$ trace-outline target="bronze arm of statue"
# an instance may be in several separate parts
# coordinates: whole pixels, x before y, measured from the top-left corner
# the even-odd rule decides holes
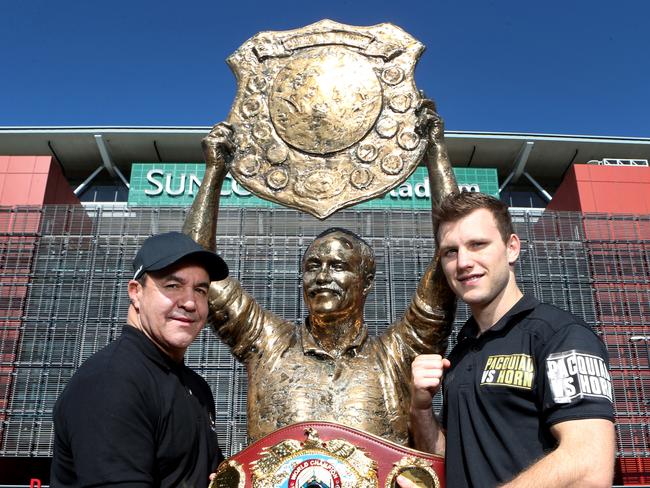
[[[444,122],[437,112],[435,103],[421,92],[422,97],[418,109],[418,119],[417,131],[428,140],[427,150],[424,156],[429,178],[432,212],[432,220],[435,219],[436,209],[442,199],[449,194],[458,191],[458,187],[449,158],[444,135]],[[456,297],[450,288],[439,264],[439,257],[437,251],[433,257],[418,285],[413,300],[417,300],[420,306],[414,310],[428,310],[432,317],[438,317],[440,326],[435,329],[435,335],[430,339],[440,346],[435,353],[443,355],[446,350],[448,337],[451,331],[456,308]],[[407,311],[407,319],[409,313],[413,313],[414,308],[410,307]]]
[[[206,249],[216,251],[216,239],[217,221],[221,189],[228,170],[228,163],[232,157],[234,146],[232,139],[232,129],[229,124],[222,122],[215,125],[210,132],[202,141],[202,148],[206,165],[205,174],[192,206],[184,222],[183,231]]]
[[[427,150],[425,154],[425,161],[428,170],[431,189],[432,209],[435,213],[436,207],[446,195],[458,191],[458,187],[448,155],[444,133],[444,122],[437,112],[435,103],[430,99],[422,98],[418,110],[418,120],[417,131],[428,140]]]

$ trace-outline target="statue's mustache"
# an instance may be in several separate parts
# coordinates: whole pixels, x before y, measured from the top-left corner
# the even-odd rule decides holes
[[[310,296],[314,296],[319,293],[328,291],[336,294],[340,296],[344,293],[344,289],[335,283],[323,286],[312,286],[307,289],[307,294]]]

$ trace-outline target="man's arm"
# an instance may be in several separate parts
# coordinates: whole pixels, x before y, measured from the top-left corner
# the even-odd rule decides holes
[[[444,454],[445,448],[445,435],[432,410],[432,401],[440,386],[444,370],[450,366],[449,361],[441,356],[446,351],[447,339],[452,327],[456,305],[456,298],[448,285],[439,263],[439,257],[436,253],[419,283],[411,304],[406,313],[405,319],[418,333],[425,343],[419,352],[434,353],[417,356],[411,366],[411,378],[409,419],[412,441],[417,449],[431,453]],[[428,145],[425,160],[428,170],[432,209],[432,219],[435,219],[436,209],[442,199],[458,189],[449,159],[444,136],[444,123],[436,111],[434,102],[424,98],[419,108],[418,131],[428,139]]]
[[[419,355],[412,364],[411,393],[411,401],[409,415],[409,429],[414,447],[421,451],[443,455],[445,451],[445,435],[443,429],[433,414],[432,405],[432,400],[440,388],[444,370],[450,367],[450,361],[437,355]],[[402,488],[419,488],[418,484],[400,475],[397,479],[397,485]]]
[[[432,405],[433,398],[439,390],[444,372],[450,365],[450,361],[437,354],[431,355],[420,355],[412,362],[411,395],[411,401],[409,415],[411,436],[416,449],[427,452],[444,455],[445,449],[445,435],[441,426],[433,414]]]
[[[584,323],[569,315],[555,325],[555,332],[539,344],[540,349],[535,352],[537,376],[538,404],[543,406],[539,414],[557,442],[556,448],[515,476],[511,482],[503,485],[510,488],[559,486],[564,487],[611,487],[615,458],[615,442],[612,397],[607,395],[607,390],[612,391],[610,376],[602,371],[608,369],[607,350],[599,337]],[[556,358],[574,354],[577,361],[582,356],[589,356],[600,365],[599,378],[604,385],[603,395],[591,395],[584,391],[581,382],[573,382],[574,394],[569,402],[557,400],[565,391],[557,385],[562,383],[563,373],[558,374],[553,368]]]
[[[202,141],[202,145],[206,166],[204,177],[184,224],[183,231],[206,249],[216,251],[216,236],[219,202],[222,185],[228,170],[227,165],[234,151],[234,145],[232,141],[232,129],[227,123],[218,123]]]
[[[615,453],[615,442],[614,425],[611,421],[604,419],[583,419],[562,422],[551,426],[551,432],[558,441],[558,447],[553,451],[528,468],[509,483],[502,485],[502,488],[587,487],[611,487],[614,473]]]

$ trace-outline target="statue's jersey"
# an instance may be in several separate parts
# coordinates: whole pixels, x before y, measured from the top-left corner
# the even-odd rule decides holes
[[[402,320],[396,322],[379,337],[369,337],[365,325],[357,338],[336,358],[321,348],[309,331],[308,323],[297,326],[266,311],[232,279],[211,283],[209,298],[214,327],[225,343],[231,347],[234,355],[248,367],[248,433],[252,443],[282,427],[304,421],[332,421],[366,431],[402,445],[408,445],[408,424],[410,365],[417,354],[443,353],[454,315],[430,304],[416,293]]]

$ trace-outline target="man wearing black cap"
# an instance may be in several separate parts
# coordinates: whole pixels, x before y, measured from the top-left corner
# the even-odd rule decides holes
[[[208,314],[207,292],[211,281],[225,279],[229,269],[220,257],[204,249],[184,234],[171,232],[149,237],[138,252],[133,263],[135,274],[128,284],[130,303],[126,325],[120,337],[87,360],[74,375],[59,398],[54,410],[55,443],[51,477],[51,486],[128,486],[185,487],[206,486],[210,473],[223,458],[214,431],[214,400],[208,385],[200,376],[184,365],[183,359],[186,350],[205,325]]]

